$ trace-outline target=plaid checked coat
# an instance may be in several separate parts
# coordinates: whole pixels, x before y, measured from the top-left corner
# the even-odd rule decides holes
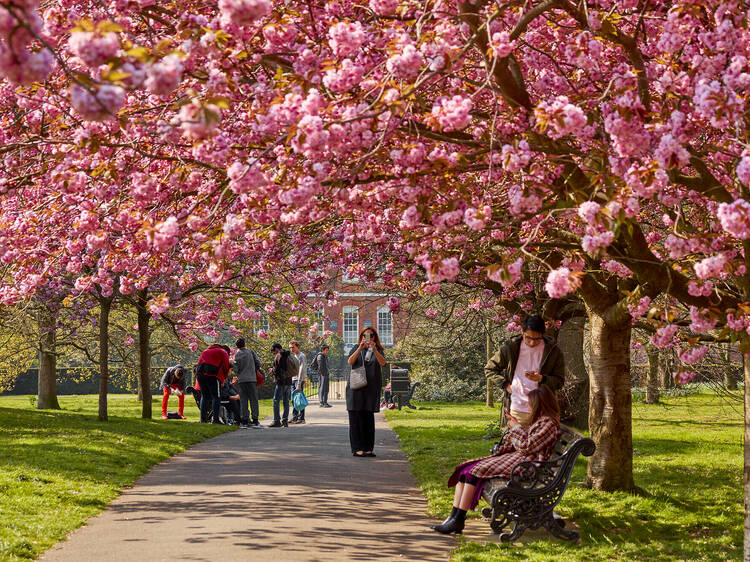
[[[457,466],[448,482],[449,487],[455,486],[462,470],[473,463],[477,463],[470,470],[470,475],[483,479],[500,478],[509,479],[513,468],[524,461],[537,460],[543,461],[548,460],[555,445],[561,435],[560,426],[557,420],[547,417],[542,417],[526,429],[519,426],[510,431],[498,452],[493,455],[479,459],[467,461]]]

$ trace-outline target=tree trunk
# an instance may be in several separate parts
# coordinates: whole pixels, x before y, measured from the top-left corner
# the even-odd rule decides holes
[[[152,402],[150,378],[150,336],[149,329],[150,313],[147,307],[147,303],[148,295],[147,290],[143,290],[138,293],[137,310],[137,319],[139,342],[139,392],[142,393],[142,418],[147,419],[152,419]]]
[[[38,316],[39,336],[39,358],[38,381],[37,409],[60,409],[56,389],[56,322],[54,316],[43,304]]]
[[[581,316],[576,316],[565,321],[558,332],[557,343],[563,354],[565,361],[565,383],[563,387],[558,393],[562,417],[566,423],[581,430],[588,430],[589,400],[589,378],[584,359],[584,340],[585,318]]]
[[[109,319],[111,308],[112,298],[100,298],[99,339],[99,365],[100,369],[99,384],[99,394],[98,415],[99,421],[108,421],[108,382],[109,374],[108,369],[109,341],[108,337]]]
[[[725,356],[725,362],[726,363],[724,380],[725,378],[725,385],[728,390],[736,391],[738,389],[737,382],[737,378],[734,374],[732,366],[731,357],[731,345],[732,345],[729,341],[726,345]]]
[[[656,404],[659,400],[659,359],[660,353],[658,348],[650,344],[647,344],[648,368],[648,372],[646,384],[646,390],[645,403],[650,404]]]
[[[490,379],[486,379],[486,407],[494,407],[494,388]],[[491,334],[489,329],[487,329],[486,334],[486,358],[488,362],[493,355],[494,352],[492,339]]]
[[[743,353],[744,394],[744,501],[744,558],[745,562],[750,561],[750,357]]]
[[[590,434],[596,445],[596,451],[589,460],[586,485],[597,490],[608,491],[618,490],[631,491],[635,489],[632,468],[633,447],[632,442],[632,402],[630,384],[630,348],[631,326],[629,321],[612,326],[607,324],[604,318],[588,308],[591,337],[590,364],[590,396],[589,419]]]
[[[659,355],[659,360],[658,362],[660,371],[659,376],[661,383],[661,388],[666,389],[674,388],[674,380],[672,374],[671,350],[663,350]]]

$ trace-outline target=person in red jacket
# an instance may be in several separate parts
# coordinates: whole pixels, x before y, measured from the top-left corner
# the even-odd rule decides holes
[[[170,394],[174,394],[178,396],[178,413],[181,419],[185,419],[184,414],[184,395],[186,387],[186,379],[184,369],[182,365],[175,365],[166,370],[161,380],[160,387],[163,391],[162,412],[162,419],[167,419],[167,407]]]
[[[220,401],[220,388],[226,378],[230,368],[229,357],[229,346],[214,344],[202,352],[196,370],[196,378],[201,390],[201,423],[208,422],[209,407],[213,412],[213,424],[221,423],[219,419]]]

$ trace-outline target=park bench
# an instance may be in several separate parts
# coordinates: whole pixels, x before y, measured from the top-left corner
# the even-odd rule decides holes
[[[591,439],[581,435],[568,426],[561,426],[562,433],[548,461],[526,461],[515,467],[509,480],[497,478],[489,480],[483,490],[482,495],[490,506],[482,510],[482,515],[489,519],[492,530],[497,533],[507,526],[512,526],[510,531],[500,534],[500,541],[514,541],[527,530],[544,527],[556,537],[571,540],[578,540],[578,532],[574,530],[564,530],[565,521],[553,511],[563,495],[569,483],[574,465],[578,455],[591,456],[595,450],[595,444]],[[498,451],[502,441],[495,444],[492,453]]]
[[[395,401],[399,410],[405,405],[412,409],[417,409],[411,402],[414,391],[419,384],[418,382],[411,384],[407,369],[397,368],[391,368],[390,377],[390,391],[392,399]]]

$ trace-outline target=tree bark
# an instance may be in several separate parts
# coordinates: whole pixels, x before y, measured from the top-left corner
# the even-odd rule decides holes
[[[98,417],[99,421],[108,421],[108,383],[109,373],[108,368],[109,346],[108,330],[112,299],[110,298],[99,298],[100,307],[99,328],[99,365],[100,369],[99,384],[99,392]]]
[[[56,325],[54,316],[46,306],[42,305],[38,316],[39,336],[39,358],[38,381],[37,409],[60,409],[56,389]]]
[[[486,407],[494,407],[494,388],[492,383],[490,379],[486,379]],[[493,344],[491,334],[489,328],[486,331],[486,358],[488,362],[494,353]]]
[[[663,350],[659,355],[659,376],[661,383],[661,388],[666,389],[674,388],[674,380],[672,374],[671,350]]]
[[[632,402],[630,384],[630,349],[631,325],[629,321],[608,324],[603,317],[587,306],[591,335],[590,366],[590,396],[589,419],[590,434],[596,445],[596,451],[589,460],[586,485],[597,490],[607,491],[620,490],[631,491],[635,489],[632,468]]]
[[[647,344],[648,370],[646,385],[646,390],[645,403],[650,404],[656,404],[659,400],[659,349],[650,344]]]
[[[725,365],[726,363],[724,381],[725,385],[728,390],[736,391],[738,389],[737,382],[737,378],[734,374],[732,367],[731,356],[731,344],[729,341],[726,345],[725,356]]]
[[[139,342],[139,391],[142,392],[142,418],[147,419],[152,419],[152,402],[150,378],[150,334],[149,329],[150,313],[147,307],[148,293],[146,289],[138,292],[138,298],[136,306],[137,310],[137,319]]]
[[[565,384],[558,394],[563,418],[565,422],[581,430],[588,430],[589,402],[589,378],[584,359],[584,339],[585,317],[577,316],[564,321],[558,333],[557,344],[563,353],[565,361]]]

